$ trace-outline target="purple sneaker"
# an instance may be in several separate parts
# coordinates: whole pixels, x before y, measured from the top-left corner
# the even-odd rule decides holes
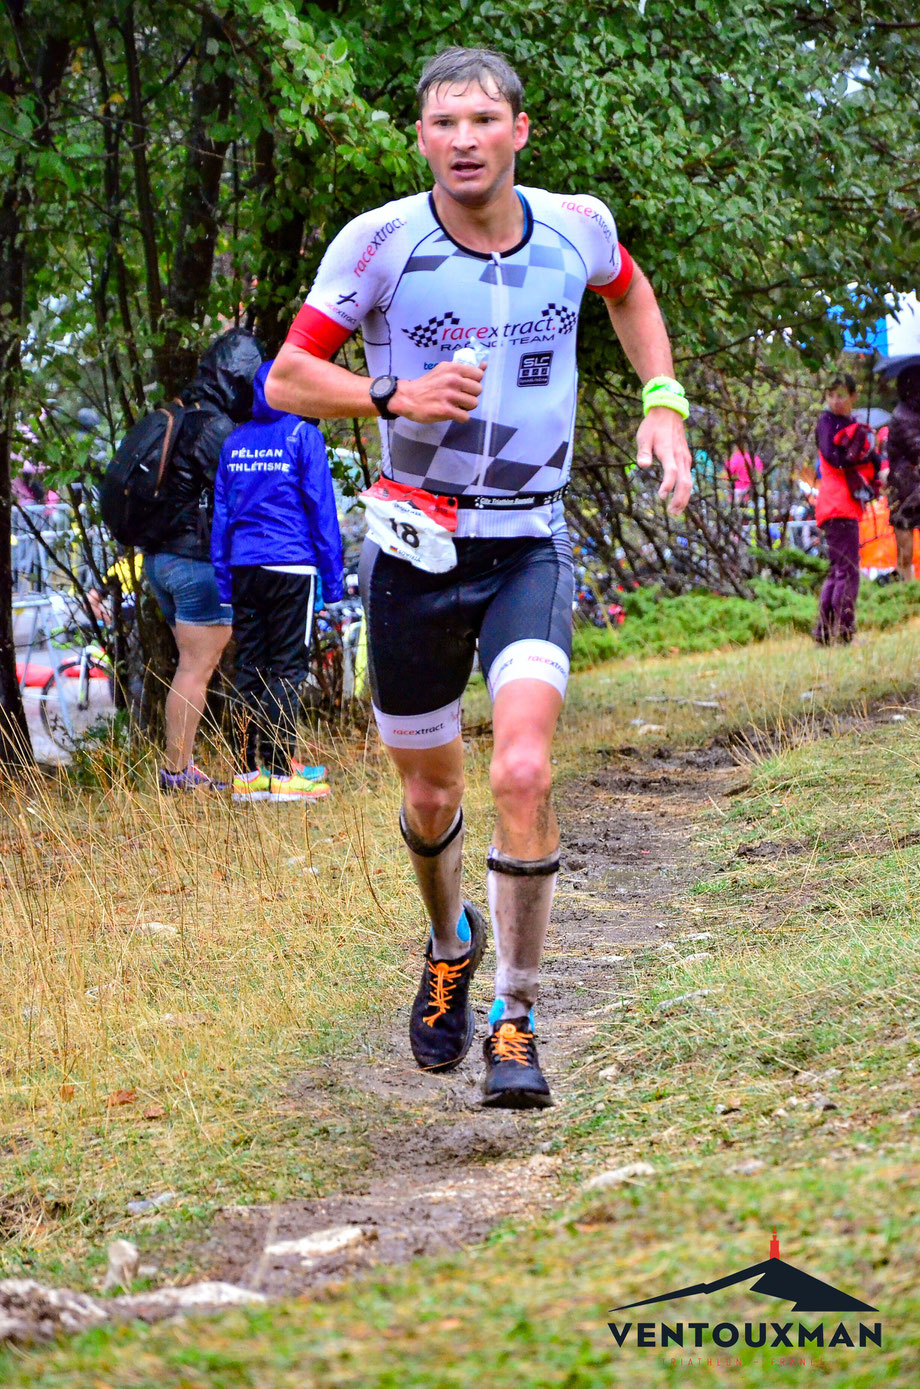
[[[201,789],[220,791],[226,789],[226,784],[214,782],[191,761],[186,769],[176,773],[170,772],[164,768],[159,769],[158,776],[158,783],[160,790],[170,792],[187,791]]]

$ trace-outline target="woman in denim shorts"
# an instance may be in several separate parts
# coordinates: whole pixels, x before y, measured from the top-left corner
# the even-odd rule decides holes
[[[161,789],[176,790],[207,784],[209,780],[196,766],[192,756],[194,740],[205,704],[209,682],[232,633],[232,607],[219,601],[213,567],[209,561],[166,552],[147,555],[145,570],[152,590],[175,639],[179,654],[178,666],[166,700],[166,765],[159,771]]]
[[[252,381],[261,362],[261,351],[253,335],[235,328],[218,339],[204,355],[194,380],[180,395],[184,405],[199,404],[199,409],[186,415],[169,465],[164,498],[170,523],[155,544],[145,545],[145,572],[166,620],[173,632],[180,658],[165,704],[166,762],[159,772],[159,784],[162,790],[187,790],[214,785],[193,761],[193,744],[204,709],[209,682],[232,632],[232,607],[220,602],[214,570],[210,560],[209,517],[213,501],[213,488],[222,444],[235,427],[250,417],[253,397]]]

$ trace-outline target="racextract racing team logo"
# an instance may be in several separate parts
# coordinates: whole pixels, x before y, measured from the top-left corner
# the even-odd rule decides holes
[[[619,1348],[631,1345],[667,1352],[661,1359],[669,1365],[742,1365],[742,1359],[718,1353],[743,1347],[779,1352],[776,1364],[814,1368],[828,1363],[814,1353],[822,1349],[882,1347],[882,1322],[854,1319],[854,1314],[877,1312],[871,1305],[789,1264],[781,1258],[775,1229],[767,1259],[710,1282],[702,1282],[611,1309],[613,1313],[701,1296],[735,1285],[748,1284],[750,1292],[791,1303],[791,1312],[809,1314],[808,1320],[732,1321],[609,1321],[608,1327]],[[837,1316],[811,1314],[850,1314],[845,1322]],[[687,1356],[680,1352],[688,1350],[704,1353]]]
[[[501,330],[495,325],[467,325],[452,311],[428,319],[425,323],[401,330],[417,347],[451,352],[465,342],[476,341],[489,349],[501,340],[510,346],[552,341],[558,336],[565,336],[574,331],[578,321],[578,312],[564,303],[551,302],[543,307],[538,317],[518,322],[504,324]]]

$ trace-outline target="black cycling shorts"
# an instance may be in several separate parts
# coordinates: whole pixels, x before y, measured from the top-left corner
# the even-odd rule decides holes
[[[574,582],[570,538],[564,531],[551,538],[455,539],[458,566],[444,574],[431,574],[385,553],[373,541],[365,540],[360,563],[360,584],[368,630],[369,671],[375,716],[382,739],[387,745],[429,748],[449,742],[460,732],[460,700],[470,677],[476,648],[492,699],[509,679],[542,679],[564,694],[570,662]]]

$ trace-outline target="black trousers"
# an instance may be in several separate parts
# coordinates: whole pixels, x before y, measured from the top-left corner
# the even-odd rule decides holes
[[[315,574],[290,574],[254,565],[232,567],[233,630],[236,641],[236,690],[243,703],[246,726],[245,753],[248,770],[265,767],[276,775],[290,775],[290,761],[296,750],[296,720],[299,688],[307,677],[316,588]]]
[[[860,583],[860,544],[858,519],[845,517],[833,517],[824,521],[821,526],[826,542],[830,568],[822,588],[819,600],[819,613],[815,636],[820,641],[839,639],[849,642],[855,631],[855,609]]]

